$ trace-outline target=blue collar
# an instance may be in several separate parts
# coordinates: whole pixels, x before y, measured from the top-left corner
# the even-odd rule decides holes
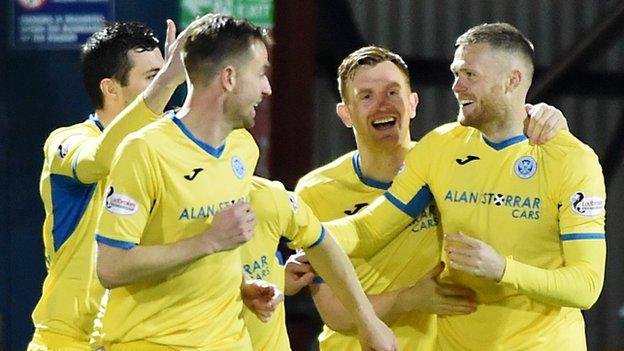
[[[181,119],[177,117],[175,113],[172,113],[172,120],[186,136],[190,139],[197,145],[205,151],[216,158],[219,158],[222,154],[225,147],[225,143],[219,147],[215,148],[194,136],[188,128],[184,124]]]
[[[89,115],[88,120],[91,121],[98,127],[100,131],[104,131],[104,127],[97,117],[98,116],[94,113],[93,113]]]
[[[501,150],[507,147],[521,142],[528,139],[526,135],[524,135],[524,134],[512,137],[497,143],[489,140],[482,134],[481,134],[483,139],[485,143],[497,151]]]
[[[379,181],[369,178],[365,177],[362,172],[360,166],[360,156],[358,151],[353,156],[352,160],[352,164],[355,172],[361,182],[368,186],[379,189],[383,190],[387,190],[392,184],[392,182],[383,182]]]

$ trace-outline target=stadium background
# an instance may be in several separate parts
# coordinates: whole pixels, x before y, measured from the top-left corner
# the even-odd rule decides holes
[[[450,87],[452,80],[448,67],[453,55],[455,38],[471,26],[485,22],[504,21],[515,25],[531,39],[536,47],[538,69],[529,102],[545,101],[560,108],[568,119],[572,132],[595,149],[601,160],[608,188],[607,220],[608,258],[605,287],[599,300],[586,315],[589,350],[624,350],[624,166],[624,0],[275,0],[275,35],[277,43],[273,51],[273,95],[270,106],[270,130],[264,131],[270,150],[263,172],[293,188],[296,179],[309,170],[354,147],[351,131],[343,127],[333,111],[338,98],[335,79],[337,65],[346,54],[365,44],[382,45],[401,54],[410,66],[413,87],[420,95],[420,107],[411,128],[416,139],[436,125],[453,119],[457,109]],[[11,50],[8,40],[10,0],[3,0],[0,4],[0,314],[0,350],[24,350],[32,332],[30,313],[39,296],[45,271],[41,235],[43,212],[38,193],[38,180],[42,159],[41,147],[48,133],[54,128],[82,120],[91,110],[79,76],[78,50]],[[141,21],[155,29],[160,39],[164,37],[164,18],[178,19],[178,1],[144,1],[116,0],[115,19]],[[317,317],[305,295],[287,301],[293,350],[307,350],[316,332]],[[180,103],[182,94],[177,94],[174,103]]]

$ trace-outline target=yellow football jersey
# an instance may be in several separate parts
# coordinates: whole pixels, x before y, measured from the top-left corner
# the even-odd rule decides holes
[[[40,181],[40,193],[46,213],[43,228],[43,238],[48,272],[42,288],[42,295],[32,314],[35,330],[29,350],[43,350],[88,349],[88,342],[94,319],[104,290],[95,275],[95,223],[103,196],[104,178],[108,173],[114,152],[124,136],[159,118],[145,104],[141,95],[123,111],[105,130],[94,114],[85,122],[53,131],[45,142],[44,151],[45,158]]]
[[[223,145],[215,148],[196,138],[175,115],[170,115],[127,137],[115,155],[96,232],[96,240],[103,244],[129,249],[137,245],[169,244],[198,234],[208,229],[215,214],[221,209],[235,202],[248,202],[251,178],[258,158],[258,148],[250,134],[244,130],[235,130],[226,139]],[[209,255],[166,275],[111,290],[102,325],[103,342],[107,349],[118,350],[184,349],[189,350],[251,350],[251,344],[241,316],[243,305],[239,291],[242,277],[240,250],[234,249]]]
[[[397,238],[371,257],[364,259],[352,258],[351,260],[364,290],[367,294],[372,295],[395,290],[412,285],[439,262],[441,248],[437,212],[432,202],[425,210],[410,223]],[[310,205],[320,220],[327,221],[357,213],[386,191],[392,184],[373,180],[365,177],[360,170],[358,152],[353,151],[322,167],[304,176],[298,183],[296,190],[303,200]],[[435,350],[436,316],[413,311],[402,316],[388,326],[394,331],[400,350]],[[338,333],[325,326],[319,338],[321,350],[355,350],[361,348],[357,336]]]
[[[605,189],[600,165],[594,151],[563,130],[545,145],[531,145],[523,134],[499,143],[488,142],[478,130],[453,123],[438,128],[423,138],[407,155],[405,171],[398,175],[386,196],[388,200],[412,216],[417,214],[420,200],[432,194],[441,214],[441,223],[445,233],[460,232],[486,242],[507,258],[507,268],[501,284],[451,270],[444,273],[446,279],[468,286],[475,290],[480,304],[476,312],[470,315],[439,318],[438,327],[440,347],[444,350],[585,350],[584,322],[578,307],[594,302],[602,285],[605,251],[604,217]],[[578,276],[590,277],[591,282],[583,281]],[[582,269],[588,275],[578,275]],[[567,270],[564,266],[577,264]]]
[[[281,183],[273,182],[257,177],[253,177],[250,195],[251,205],[257,219],[254,237],[248,242],[241,246],[241,254],[244,272],[254,279],[259,279],[276,284],[283,292],[284,288],[284,273],[283,264],[278,257],[277,250],[281,236],[287,239],[291,248],[308,248],[321,243],[325,235],[320,223],[306,204],[298,199],[297,195],[286,191]],[[262,322],[248,309],[244,307],[243,314],[252,342],[254,350],[279,351],[290,350],[289,341],[286,326],[284,304],[282,302],[267,323]]]

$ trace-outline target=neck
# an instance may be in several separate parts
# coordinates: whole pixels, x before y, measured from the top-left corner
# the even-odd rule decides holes
[[[120,109],[108,108],[105,107],[101,109],[98,109],[95,111],[97,118],[102,124],[106,128],[113,120],[123,109]]]
[[[391,147],[373,147],[356,139],[357,146],[360,157],[360,168],[364,177],[382,182],[391,182],[398,172],[404,161],[406,155],[411,147],[409,139],[402,143]]]
[[[209,89],[203,89],[200,91],[189,85],[187,97],[181,109],[177,114],[178,118],[183,119],[184,124],[195,137],[214,147],[221,146],[234,127],[227,119],[223,109],[223,96],[215,93]]]
[[[487,139],[493,142],[500,142],[515,136],[523,134],[524,130],[524,121],[527,116],[526,110],[524,109],[524,105],[521,105],[504,112],[500,118],[488,123],[485,125],[478,128]]]

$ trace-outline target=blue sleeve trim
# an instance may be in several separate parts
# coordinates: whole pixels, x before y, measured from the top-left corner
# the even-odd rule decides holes
[[[319,238],[311,245],[307,248],[312,248],[318,245],[323,242],[326,235],[326,231],[324,227],[322,225],[321,227],[321,231],[319,235]]]
[[[421,214],[424,210],[427,205],[432,201],[433,197],[429,188],[427,184],[421,188],[407,204],[404,204],[397,198],[389,192],[386,192],[384,195],[392,204],[405,213],[414,218]]]
[[[134,248],[134,247],[138,245],[135,243],[117,240],[104,237],[98,234],[96,234],[96,241],[100,243],[102,243],[106,245],[124,249],[126,250]]]
[[[284,266],[285,261],[284,260],[283,255],[281,251],[277,250],[275,254],[276,258],[277,258],[278,262],[281,266]]]
[[[574,233],[570,234],[567,234],[561,235],[561,240],[564,241],[577,240],[598,239],[605,239],[606,237],[604,233]]]

